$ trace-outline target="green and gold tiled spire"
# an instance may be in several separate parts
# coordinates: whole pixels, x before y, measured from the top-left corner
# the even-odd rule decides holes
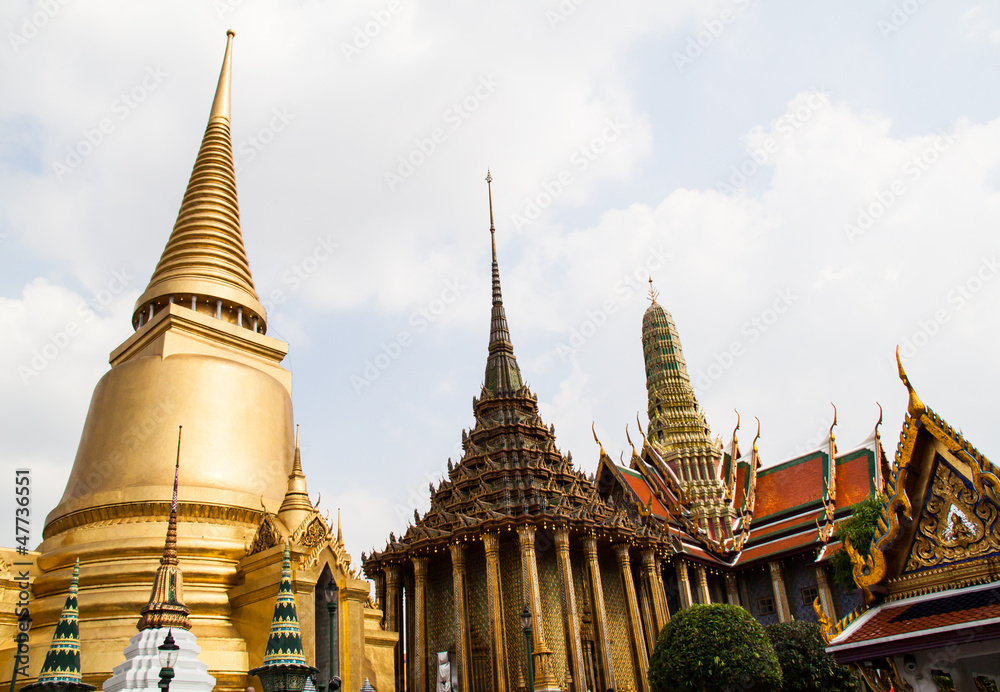
[[[79,615],[77,598],[79,575],[79,558],[76,559],[68,594],[41,671],[36,682],[22,689],[27,690],[65,690],[73,692],[85,692],[96,688],[83,683],[80,662]]]
[[[281,580],[279,587],[269,635],[262,665],[250,671],[250,674],[259,677],[265,692],[301,692],[305,685],[307,677],[315,675],[318,671],[306,663],[299,623],[297,617],[294,592],[291,577],[290,554],[289,545],[286,541],[284,548]]]
[[[721,548],[732,539],[733,510],[725,501],[725,486],[720,476],[721,446],[713,442],[710,429],[698,404],[686,366],[677,329],[671,315],[659,303],[650,277],[650,305],[643,315],[642,342],[646,377],[650,443],[666,464],[677,474],[699,524],[708,538]]]

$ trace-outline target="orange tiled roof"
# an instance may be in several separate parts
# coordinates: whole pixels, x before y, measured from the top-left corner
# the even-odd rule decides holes
[[[838,458],[836,469],[837,488],[836,493],[836,505],[837,509],[849,507],[869,497],[873,491],[872,475],[874,471],[873,466],[873,457],[870,451],[862,449],[846,458]]]
[[[626,481],[640,503],[646,507],[652,497],[652,505],[651,509],[654,514],[663,520],[668,517],[668,512],[656,497],[652,493],[644,478],[636,475],[630,470],[619,467],[622,476]]]
[[[813,502],[821,502],[823,490],[823,465],[825,457],[823,453],[817,451],[801,458],[778,466],[759,470],[756,489],[755,518],[763,517],[785,511]]]
[[[923,648],[913,639],[923,637],[927,647],[941,645],[940,637],[960,638],[964,641],[972,641],[968,629],[971,625],[976,633],[986,635],[986,626],[995,625],[1000,629],[1000,586],[993,585],[985,588],[955,590],[917,597],[896,603],[885,604],[873,609],[835,639],[829,648],[841,660],[848,661],[872,656],[876,650],[884,655]]]

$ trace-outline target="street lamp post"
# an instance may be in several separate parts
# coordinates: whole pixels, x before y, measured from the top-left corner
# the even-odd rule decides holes
[[[328,692],[335,692],[341,688],[341,680],[335,672],[334,661],[337,660],[337,649],[334,637],[334,629],[336,620],[337,608],[337,587],[332,577],[324,588],[329,619],[329,668],[330,674]],[[339,673],[339,666],[337,666],[336,673]]]
[[[168,692],[171,680],[175,677],[174,669],[179,653],[179,646],[177,646],[172,636],[172,630],[168,629],[168,633],[163,642],[158,648],[158,655],[161,668],[159,678],[158,686],[162,692]]]
[[[522,630],[525,636],[528,659],[528,686],[529,692],[533,692],[535,688],[534,680],[535,676],[533,658],[533,650],[532,629],[531,625],[532,615],[527,603],[521,615],[521,620]]]

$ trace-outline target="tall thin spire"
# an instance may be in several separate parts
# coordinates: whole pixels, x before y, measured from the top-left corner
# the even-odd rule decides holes
[[[183,577],[179,565],[177,551],[177,518],[179,467],[182,429],[179,425],[171,508],[163,553],[154,580],[149,601],[142,609],[137,629],[142,630],[169,627],[188,630],[192,627],[188,617],[190,611],[183,601]]]
[[[510,394],[519,390],[523,384],[520,371],[515,358],[503,306],[495,239],[495,228],[493,220],[491,186],[492,179],[488,170],[487,178],[491,223],[490,228],[492,248],[492,297],[491,330],[484,388],[494,394]]]
[[[41,670],[36,682],[22,689],[37,692],[44,690],[71,692],[88,692],[96,687],[83,683],[80,662],[79,615],[77,598],[79,575],[79,557],[74,565],[69,591]]]
[[[146,290],[136,302],[132,323],[136,329],[170,301],[196,308],[248,328],[264,333],[266,329],[266,313],[256,294],[241,233],[230,128],[231,74],[233,32],[229,31],[224,59],[205,134],[172,232]]]

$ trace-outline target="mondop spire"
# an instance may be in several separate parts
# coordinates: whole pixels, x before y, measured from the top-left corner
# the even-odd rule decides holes
[[[241,233],[230,131],[231,58],[234,32],[229,31],[224,60],[206,131],[172,232],[146,290],[136,302],[132,326],[137,329],[169,302],[177,302],[262,333],[266,330],[266,313],[256,294]]]
[[[484,385],[485,389],[492,394],[510,394],[519,390],[523,384],[520,371],[515,358],[503,306],[495,240],[495,228],[493,218],[491,187],[492,178],[488,170],[487,176],[490,216],[490,227],[492,250],[492,298],[491,329],[487,364]]]

